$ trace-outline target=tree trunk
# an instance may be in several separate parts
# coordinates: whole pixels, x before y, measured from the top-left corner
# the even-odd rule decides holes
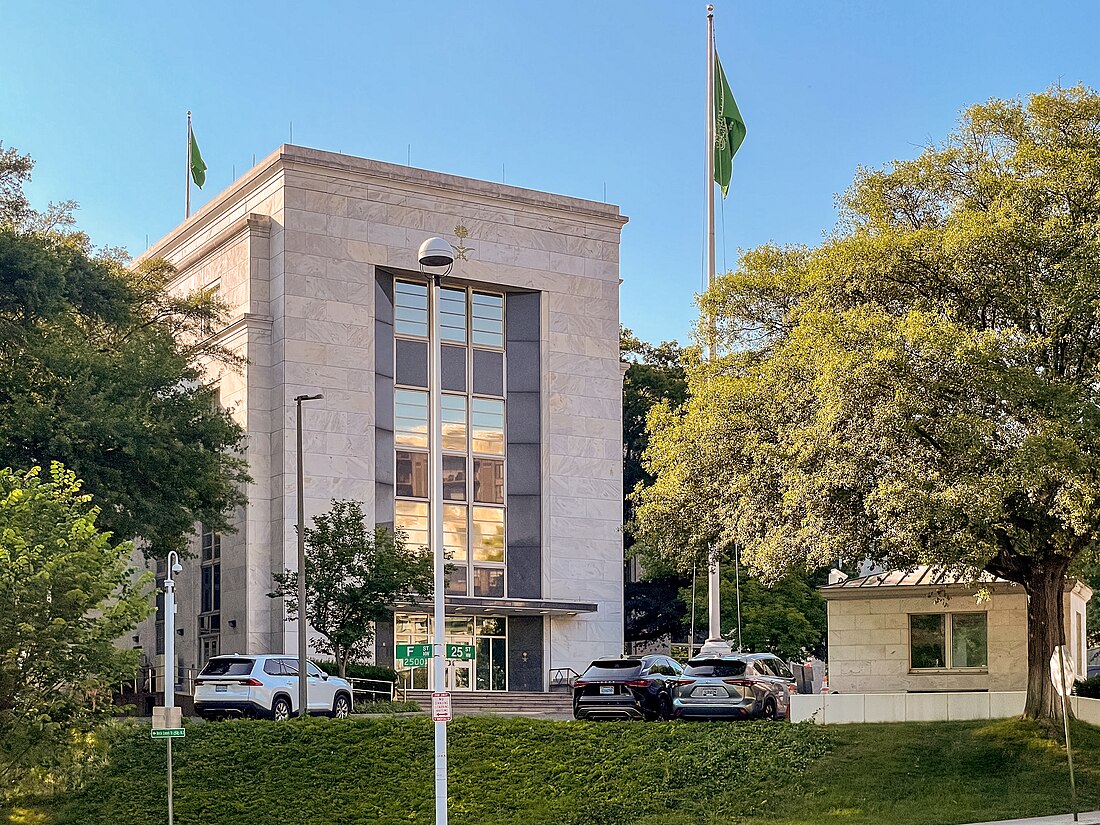
[[[338,668],[338,674],[341,679],[345,679],[348,659],[347,651],[337,645],[334,651],[336,661]]]
[[[1047,564],[1036,564],[1024,585],[1027,596],[1027,663],[1028,667],[1027,692],[1024,713],[1024,718],[1062,720],[1061,698],[1052,684],[1049,664],[1056,647],[1064,642],[1063,592],[1069,560],[1055,559]]]

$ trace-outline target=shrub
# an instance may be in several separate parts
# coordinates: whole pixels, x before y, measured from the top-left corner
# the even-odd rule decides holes
[[[1078,696],[1088,698],[1100,698],[1100,675],[1094,677],[1076,681],[1074,687],[1074,693]]]
[[[348,663],[346,670],[346,678],[367,679],[392,682],[397,682],[398,675],[395,669],[373,665],[354,663]],[[318,667],[330,675],[338,675],[339,671],[336,661],[313,661]]]
[[[354,713],[371,714],[417,713],[423,710],[416,701],[373,701],[356,703]]]

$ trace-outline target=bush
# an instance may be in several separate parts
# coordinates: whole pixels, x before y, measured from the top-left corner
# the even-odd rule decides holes
[[[1076,681],[1074,687],[1074,693],[1078,696],[1088,698],[1100,698],[1100,676],[1096,676],[1091,678]]]
[[[367,679],[391,682],[397,682],[398,675],[395,669],[366,664],[348,663],[346,670],[346,678]],[[330,675],[339,675],[339,669],[335,661],[321,661],[314,662],[318,667]]]
[[[367,714],[419,713],[423,710],[416,701],[372,701],[356,703],[354,713]]]

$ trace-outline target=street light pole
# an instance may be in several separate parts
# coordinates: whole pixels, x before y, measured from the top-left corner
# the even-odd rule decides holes
[[[179,564],[178,554],[174,551],[170,551],[167,558],[167,570],[164,582],[164,609],[165,613],[164,630],[164,648],[165,664],[163,677],[164,681],[164,705],[166,709],[175,707],[176,664],[175,647],[175,615],[176,609],[173,574],[181,572],[183,567]],[[173,825],[174,819],[173,789],[172,738],[168,736],[166,740],[167,801],[168,825]],[[171,714],[166,711],[166,724],[171,725]]]
[[[418,255],[422,273],[427,266],[438,271],[429,273],[429,313],[430,333],[429,356],[431,493],[430,499],[431,543],[434,561],[434,575],[433,694],[446,694],[445,653],[445,567],[442,508],[443,494],[441,388],[441,341],[439,311],[439,295],[441,279],[449,273],[454,259],[454,253],[449,243],[442,238],[429,238],[422,243]],[[440,716],[433,710],[435,741],[435,793],[436,825],[448,825],[447,719],[449,715],[449,696],[443,696],[448,711]]]
[[[296,419],[297,499],[298,621],[298,672],[299,694],[299,718],[306,718],[308,714],[308,704],[306,652],[307,632],[305,547],[304,538],[304,482],[302,405],[304,401],[318,400],[323,398],[322,394],[296,396]]]

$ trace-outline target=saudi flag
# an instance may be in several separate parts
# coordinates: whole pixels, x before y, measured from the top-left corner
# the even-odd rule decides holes
[[[206,179],[206,174],[207,166],[203,160],[196,140],[192,130],[189,141],[189,156],[191,175],[195,184],[201,189]]]
[[[715,96],[714,101],[715,113],[714,180],[721,186],[723,198],[727,195],[732,172],[732,159],[740,147],[746,135],[746,127],[733,96],[717,54],[715,52]]]

